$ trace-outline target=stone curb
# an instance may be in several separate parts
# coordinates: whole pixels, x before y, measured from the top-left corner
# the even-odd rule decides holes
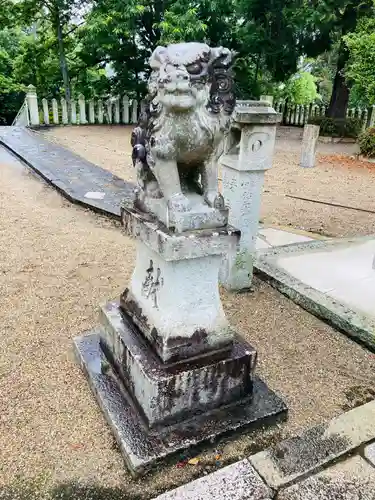
[[[310,428],[300,435],[280,442],[275,446],[252,456],[248,459],[268,486],[275,490],[290,485],[316,471],[322,467],[326,466],[342,456],[375,439],[375,400],[371,402],[356,408],[337,417],[327,423]]]
[[[338,248],[354,241],[360,242],[373,239],[374,235],[364,237],[340,239],[339,241],[335,239],[298,243],[291,244],[258,251],[254,267],[255,274],[312,314],[325,321],[371,349],[375,349],[375,321],[369,316],[359,311],[352,309],[345,304],[307,285],[278,266],[277,259],[288,255],[317,250],[327,250],[331,248]]]
[[[255,500],[270,500],[272,492],[264,483],[247,459],[244,459],[206,476],[193,481],[176,489],[161,495],[153,500]]]
[[[123,199],[131,196],[134,185],[112,174],[108,171],[80,157],[69,150],[43,139],[34,132],[22,127],[0,127],[0,144],[12,153],[53,187],[63,196],[71,202],[120,221],[120,206]],[[91,194],[99,193],[103,197],[95,198],[87,197]]]
[[[323,469],[330,471],[328,467],[370,442],[364,449],[362,453],[366,460],[375,467],[375,441],[375,404],[375,400],[344,413],[328,422],[308,429],[300,435],[282,441],[274,446],[199,479],[193,481],[159,496],[152,500],[215,500],[219,498],[223,500],[270,500],[278,490],[286,491],[292,486],[314,476]],[[285,499],[289,498],[288,494]]]

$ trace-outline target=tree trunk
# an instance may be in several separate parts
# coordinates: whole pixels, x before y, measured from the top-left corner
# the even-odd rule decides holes
[[[288,124],[285,122],[287,121],[288,109],[289,99],[288,96],[285,100],[282,119],[282,124],[284,125]]]
[[[67,63],[65,54],[63,38],[61,22],[60,13],[61,12],[57,11],[56,16],[56,30],[58,42],[59,57],[62,76],[65,90],[65,99],[70,107],[71,94],[70,83]]]
[[[345,44],[342,43],[340,46],[336,72],[330,103],[326,115],[332,118],[345,118],[346,116],[348,106],[350,91],[346,83],[344,73],[344,69],[349,57],[349,53]]]
[[[325,116],[333,118],[346,118],[347,109],[349,100],[350,90],[346,84],[344,70],[350,54],[346,45],[343,41],[340,44],[335,77],[334,81],[332,94],[329,106]],[[358,12],[356,5],[349,2],[342,16],[341,23],[342,24],[341,37],[354,30],[357,24]]]

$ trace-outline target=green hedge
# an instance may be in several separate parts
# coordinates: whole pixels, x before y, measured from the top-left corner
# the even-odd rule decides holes
[[[360,150],[363,155],[371,158],[375,158],[375,127],[371,127],[373,128],[369,128],[359,136],[359,144]]]
[[[362,124],[360,119],[356,118],[348,118],[342,119],[326,117],[313,117],[309,119],[309,123],[321,126],[320,127],[320,136],[340,137],[344,137],[357,138],[361,131]]]

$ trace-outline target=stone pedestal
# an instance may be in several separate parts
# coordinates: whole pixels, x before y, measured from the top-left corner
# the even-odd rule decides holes
[[[123,224],[129,235],[137,238],[137,259],[130,285],[121,296],[121,306],[124,311],[143,332],[163,362],[174,361],[198,355],[207,351],[211,352],[227,348],[232,344],[234,334],[224,314],[220,299],[218,287],[218,274],[222,256],[235,246],[238,238],[238,231],[227,226],[213,230],[202,230],[194,232],[173,233],[165,227],[161,227],[157,219],[153,220],[133,209],[122,209]]]
[[[233,115],[233,123],[225,148],[225,154],[221,157],[222,175],[222,193],[229,209],[229,223],[241,231],[241,237],[236,249],[229,252],[223,261],[220,276],[221,281],[228,290],[241,290],[249,288],[252,282],[254,253],[259,223],[260,207],[265,172],[272,166],[276,129],[276,125],[281,118],[267,102],[248,101],[246,105],[236,108]]]
[[[135,475],[140,474],[164,457],[228,432],[285,418],[286,408],[282,400],[255,376],[257,351],[238,336],[228,323],[221,304],[218,287],[218,276],[222,255],[238,243],[239,232],[231,227],[173,233],[149,214],[139,212],[132,208],[122,208],[122,220],[126,233],[137,239],[137,260],[129,286],[118,301],[111,302],[101,308],[101,326],[75,340],[77,357],[89,380],[91,386],[118,442],[130,471]]]
[[[240,232],[228,224],[228,210],[218,189],[217,160],[220,154],[220,146],[234,103],[229,67],[232,56],[230,51],[221,47],[212,49],[205,44],[191,43],[157,48],[151,59],[150,89],[152,96],[146,103],[153,108],[145,109],[131,139],[133,163],[137,170],[138,187],[133,200],[125,203],[120,211],[125,234],[136,239],[137,247],[136,263],[130,282],[118,301],[111,302],[101,309],[101,326],[75,340],[77,357],[89,380],[92,389],[111,427],[128,466],[133,474],[140,474],[165,457],[200,443],[249,426],[261,425],[286,416],[286,405],[255,376],[256,352],[252,346],[240,338],[228,323],[220,299],[218,277],[223,255],[235,253],[239,243]],[[208,94],[197,75],[197,70],[208,76],[213,92]],[[259,147],[244,139],[244,148],[258,152]],[[268,140],[269,132],[260,132],[258,142]],[[202,105],[209,94],[209,102]]]

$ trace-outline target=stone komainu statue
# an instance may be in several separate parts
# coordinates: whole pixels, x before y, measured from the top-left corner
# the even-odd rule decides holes
[[[131,141],[133,148],[132,158],[137,171],[138,186],[136,203],[140,209],[147,210],[147,199],[163,198],[169,210],[177,212],[185,212],[191,209],[191,201],[188,195],[193,193],[203,195],[204,202],[211,207],[220,209],[224,207],[224,201],[218,190],[217,166],[224,132],[229,128],[229,122],[235,103],[231,71],[232,59],[232,52],[224,47],[212,48],[202,43],[183,43],[156,48],[150,59],[151,73],[148,84],[149,93],[137,127],[133,131]]]

